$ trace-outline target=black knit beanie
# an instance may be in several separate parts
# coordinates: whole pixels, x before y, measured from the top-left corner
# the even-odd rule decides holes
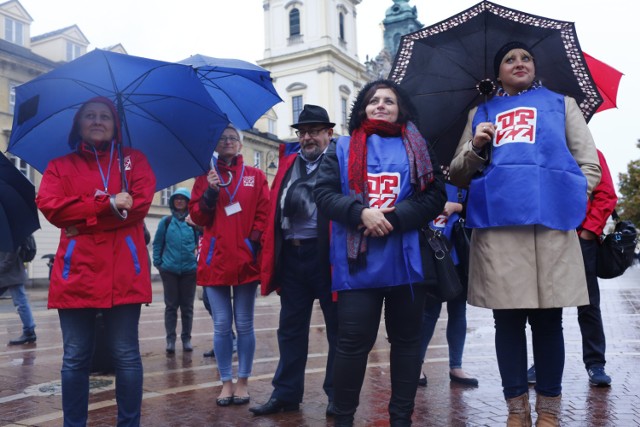
[[[505,56],[508,52],[514,49],[521,49],[527,51],[533,58],[533,54],[530,48],[525,43],[517,41],[511,41],[502,46],[497,52],[494,58],[494,71],[496,78],[499,76],[499,70],[501,63]]]

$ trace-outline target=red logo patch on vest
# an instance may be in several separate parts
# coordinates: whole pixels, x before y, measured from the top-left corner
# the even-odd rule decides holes
[[[493,143],[494,147],[499,147],[505,144],[512,143],[527,143],[531,144],[535,143],[535,138],[537,119],[537,109],[530,107],[521,107],[503,112],[497,115],[496,120],[496,131]]]
[[[369,202],[371,208],[375,207],[379,209],[394,206],[400,191],[400,173],[382,173],[376,174],[368,173],[368,180]]]
[[[246,187],[254,187],[255,185],[255,176],[244,176],[243,179],[243,186]]]

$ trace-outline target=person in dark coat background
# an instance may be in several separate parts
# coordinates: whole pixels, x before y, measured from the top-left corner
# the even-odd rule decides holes
[[[279,292],[281,305],[278,333],[279,363],[272,382],[274,389],[269,400],[265,404],[249,409],[256,415],[266,415],[284,411],[297,411],[303,399],[305,370],[309,344],[309,329],[314,302],[318,298],[325,320],[328,345],[328,354],[323,388],[328,397],[327,416],[333,416],[333,364],[337,331],[336,308],[331,293],[329,255],[329,220],[317,210],[312,191],[317,178],[318,168],[331,141],[335,124],[331,122],[325,109],[319,106],[306,104],[299,116],[298,123],[291,125],[296,131],[299,144],[281,144],[280,149],[280,159],[277,173],[272,185],[269,214],[263,240],[263,253],[261,277],[261,291],[263,296],[275,291]]]
[[[13,303],[22,322],[23,330],[22,335],[15,339],[9,340],[9,345],[21,345],[35,342],[37,338],[35,332],[35,325],[27,294],[25,290],[25,283],[27,279],[26,270],[18,250],[10,252],[0,252],[0,296],[8,290],[11,295]]]

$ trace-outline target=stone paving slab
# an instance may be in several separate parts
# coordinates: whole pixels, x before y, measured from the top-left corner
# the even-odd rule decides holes
[[[214,360],[202,356],[212,345],[212,323],[200,300],[196,302],[193,337],[194,353],[183,353],[179,344],[175,356],[166,356],[164,350],[163,302],[160,282],[154,282],[154,302],[143,308],[140,327],[141,347],[145,372],[142,426],[333,426],[333,421],[325,418],[326,398],[322,390],[327,347],[320,308],[314,309],[304,401],[300,411],[264,417],[254,417],[248,411],[248,405],[220,408],[214,403],[221,387]],[[607,339],[607,371],[613,378],[612,388],[590,387],[581,359],[580,333],[575,309],[564,309],[564,326],[566,345],[562,420],[564,426],[640,426],[640,372],[640,266],[634,266],[620,278],[601,281],[602,309]],[[479,379],[480,387],[470,388],[450,383],[448,376],[448,353],[445,334],[446,309],[442,313],[429,349],[424,371],[428,377],[428,388],[418,388],[414,426],[492,426],[505,424],[506,414],[495,356],[492,311],[468,306],[468,334],[463,361],[465,370]],[[0,426],[61,426],[62,422],[60,387],[61,337],[56,310],[46,310],[46,289],[28,289],[37,325],[38,343],[18,347],[0,346]],[[256,306],[256,324],[257,344],[253,376],[250,382],[251,405],[266,402],[272,391],[271,380],[279,359],[276,336],[280,300],[274,295],[258,298]],[[358,426],[388,426],[387,407],[390,389],[388,344],[381,324],[378,341],[371,354],[356,420]],[[115,426],[115,402],[113,376],[93,376],[89,426]],[[21,333],[20,321],[9,300],[0,299],[0,342],[5,342]],[[531,388],[531,402],[535,402],[535,392]]]

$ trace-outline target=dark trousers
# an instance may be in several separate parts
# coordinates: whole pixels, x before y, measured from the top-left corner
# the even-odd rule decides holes
[[[180,309],[182,327],[181,340],[186,341],[191,339],[191,335],[193,320],[194,303],[196,288],[196,272],[178,274],[162,269],[161,268],[160,273],[162,279],[164,292],[165,312],[164,318],[167,341],[176,341],[177,310]]]
[[[589,298],[589,305],[582,306],[578,307],[578,321],[580,328],[582,337],[583,359],[586,369],[593,367],[604,367],[606,363],[605,357],[606,343],[600,307],[600,294],[598,281],[596,273],[597,253],[597,240],[589,240],[579,239],[583,255]]]
[[[527,320],[531,326],[534,362],[536,369],[536,392],[541,395],[552,397],[560,395],[565,356],[562,322],[562,308],[553,308],[549,309],[515,309],[493,310],[496,331],[495,342],[498,363],[505,399],[509,399],[522,395],[528,391],[527,373],[527,342],[525,329]]]
[[[326,332],[329,348],[323,388],[328,397],[329,401],[333,401],[333,369],[337,336],[336,304],[332,300],[330,285],[319,261],[316,239],[311,239],[300,246],[294,246],[284,241],[283,246],[281,263],[284,267],[279,277],[281,288],[280,294],[281,308],[277,335],[280,355],[279,363],[272,382],[274,390],[271,396],[287,402],[298,403],[302,401],[304,390],[304,380],[308,351],[311,315],[315,298],[319,299],[326,326]]]
[[[410,424],[421,366],[420,348],[422,319],[426,294],[424,287],[403,285],[376,289],[351,290],[340,292],[338,298],[338,317],[339,321],[338,340],[334,371],[335,403],[337,419],[352,419],[359,404],[359,397],[365,374],[369,352],[373,348],[378,334],[383,304],[384,304],[385,324],[390,343],[390,360],[391,394],[389,409],[391,425],[402,424]]]

